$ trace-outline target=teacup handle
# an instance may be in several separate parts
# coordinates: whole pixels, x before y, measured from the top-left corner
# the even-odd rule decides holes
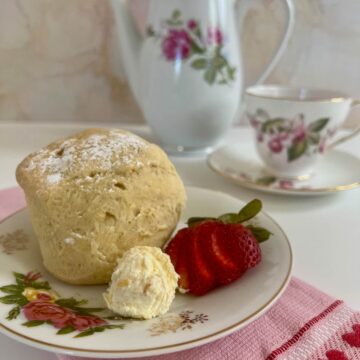
[[[351,133],[343,136],[339,138],[327,146],[327,149],[332,149],[340,144],[341,144],[349,140],[360,133],[360,123]],[[353,100],[353,101],[351,105],[351,109],[352,109],[357,106],[360,106],[360,99],[358,100]]]

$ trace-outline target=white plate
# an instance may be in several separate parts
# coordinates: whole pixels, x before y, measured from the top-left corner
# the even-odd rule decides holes
[[[263,212],[256,217],[256,222],[269,229],[274,235],[266,242],[262,244],[263,260],[256,268],[246,273],[243,278],[228,286],[220,288],[202,297],[178,294],[168,314],[160,318],[147,321],[107,321],[112,324],[124,324],[124,329],[108,329],[86,337],[73,337],[81,332],[77,331],[63,335],[56,335],[57,329],[47,323],[32,327],[22,325],[26,320],[23,309],[15,320],[6,320],[9,311],[16,305],[0,303],[0,330],[5,334],[28,345],[55,352],[83,356],[109,358],[149,356],[163,354],[187,349],[213,341],[233,332],[251,322],[269,308],[283,292],[289,282],[292,266],[292,254],[289,242],[283,231],[269,216]],[[101,293],[105,290],[105,286],[71,286],[55,279],[43,267],[39,250],[29,219],[28,211],[24,210],[0,223],[0,242],[3,250],[0,254],[0,286],[16,284],[13,271],[26,275],[30,271],[41,272],[42,278],[36,281],[47,280],[59,298],[87,299],[89,304],[80,306],[104,307]],[[238,199],[222,193],[196,188],[187,188],[188,204],[182,220],[184,221],[191,216],[216,216],[226,212],[238,210],[245,204]],[[17,290],[13,287],[9,287],[9,292]],[[5,296],[10,294],[0,293]],[[40,313],[44,310],[41,306]]]
[[[313,175],[310,179],[302,181],[287,180],[281,179],[267,173],[251,145],[246,143],[241,145],[221,147],[208,156],[208,164],[210,168],[220,175],[233,181],[239,185],[245,187],[271,193],[298,195],[324,195],[352,189],[356,188],[360,186],[360,159],[348,153],[336,150],[333,150],[326,154],[317,167]]]

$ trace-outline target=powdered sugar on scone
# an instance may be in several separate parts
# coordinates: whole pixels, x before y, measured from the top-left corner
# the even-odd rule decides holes
[[[56,184],[66,177],[67,173],[73,172],[75,168],[82,170],[84,166],[94,165],[98,169],[105,171],[117,166],[126,164],[132,167],[139,167],[143,165],[138,159],[138,153],[146,147],[147,143],[135,135],[123,131],[115,130],[111,130],[109,135],[95,134],[76,140],[70,139],[57,143],[57,146],[48,147],[34,154],[30,159],[27,169],[29,171],[34,171],[35,169],[43,174],[49,184]]]

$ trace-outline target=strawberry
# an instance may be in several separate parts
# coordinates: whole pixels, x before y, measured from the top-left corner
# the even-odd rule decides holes
[[[184,228],[180,230],[179,230],[176,235],[166,246],[165,250],[166,252],[170,257],[175,268],[176,268],[178,259],[179,249],[184,238],[188,238],[189,237],[189,233],[191,232],[189,228]]]
[[[178,284],[180,288],[185,290],[189,289],[189,269],[187,264],[188,252],[189,243],[190,243],[193,231],[190,229],[185,229],[186,231],[180,231],[171,242],[175,240],[175,245],[173,249],[170,242],[169,246],[165,250],[170,257],[174,265],[175,270],[180,276]],[[170,252],[167,252],[169,248]]]
[[[226,242],[228,249],[228,254],[236,263],[240,264],[246,270],[251,268],[257,265],[261,260],[261,250],[257,240],[249,228],[247,228],[241,224],[228,224],[224,226],[226,226],[229,234],[229,241]]]
[[[214,272],[215,269],[215,276],[219,284],[227,284],[237,279],[246,269],[242,269],[239,264],[235,262],[229,257],[226,245],[227,240],[228,242],[227,226],[219,222],[213,221],[206,221],[196,226],[200,238],[201,236],[201,244],[203,256],[210,265]]]
[[[179,231],[166,247],[165,252],[169,255],[177,273],[180,275],[179,286],[195,295],[202,295],[219,286],[228,284],[238,279],[249,269],[257,265],[261,260],[261,250],[258,243],[267,240],[271,234],[268,230],[250,225],[244,226],[243,223],[249,220],[261,211],[262,205],[260,200],[253,200],[237,213],[229,213],[216,218],[189,218],[188,227]]]
[[[215,286],[215,279],[213,275],[206,264],[204,263],[202,254],[200,252],[200,238],[198,232],[190,228],[184,228],[178,232],[165,249],[165,251],[170,257],[176,271],[180,276],[179,283],[179,287],[183,289],[187,289],[191,288],[193,293],[197,295],[201,295],[207,292]]]
[[[202,295],[208,292],[216,286],[216,279],[211,267],[206,260],[206,256],[205,258],[202,251],[202,236],[200,232],[200,227],[193,230],[192,236],[188,242],[186,255],[189,272],[189,288],[193,294],[198,295]]]

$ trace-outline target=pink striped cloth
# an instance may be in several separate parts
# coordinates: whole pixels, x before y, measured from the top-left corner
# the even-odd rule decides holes
[[[285,292],[275,305],[265,314],[245,328],[215,342],[189,350],[166,355],[148,357],[147,360],[274,360],[360,360],[360,313],[354,311],[348,307],[341,301],[337,300],[304,282],[294,277]],[[18,188],[0,191],[0,220],[25,206],[23,193]],[[60,360],[76,360],[81,358],[61,355],[57,355]]]

